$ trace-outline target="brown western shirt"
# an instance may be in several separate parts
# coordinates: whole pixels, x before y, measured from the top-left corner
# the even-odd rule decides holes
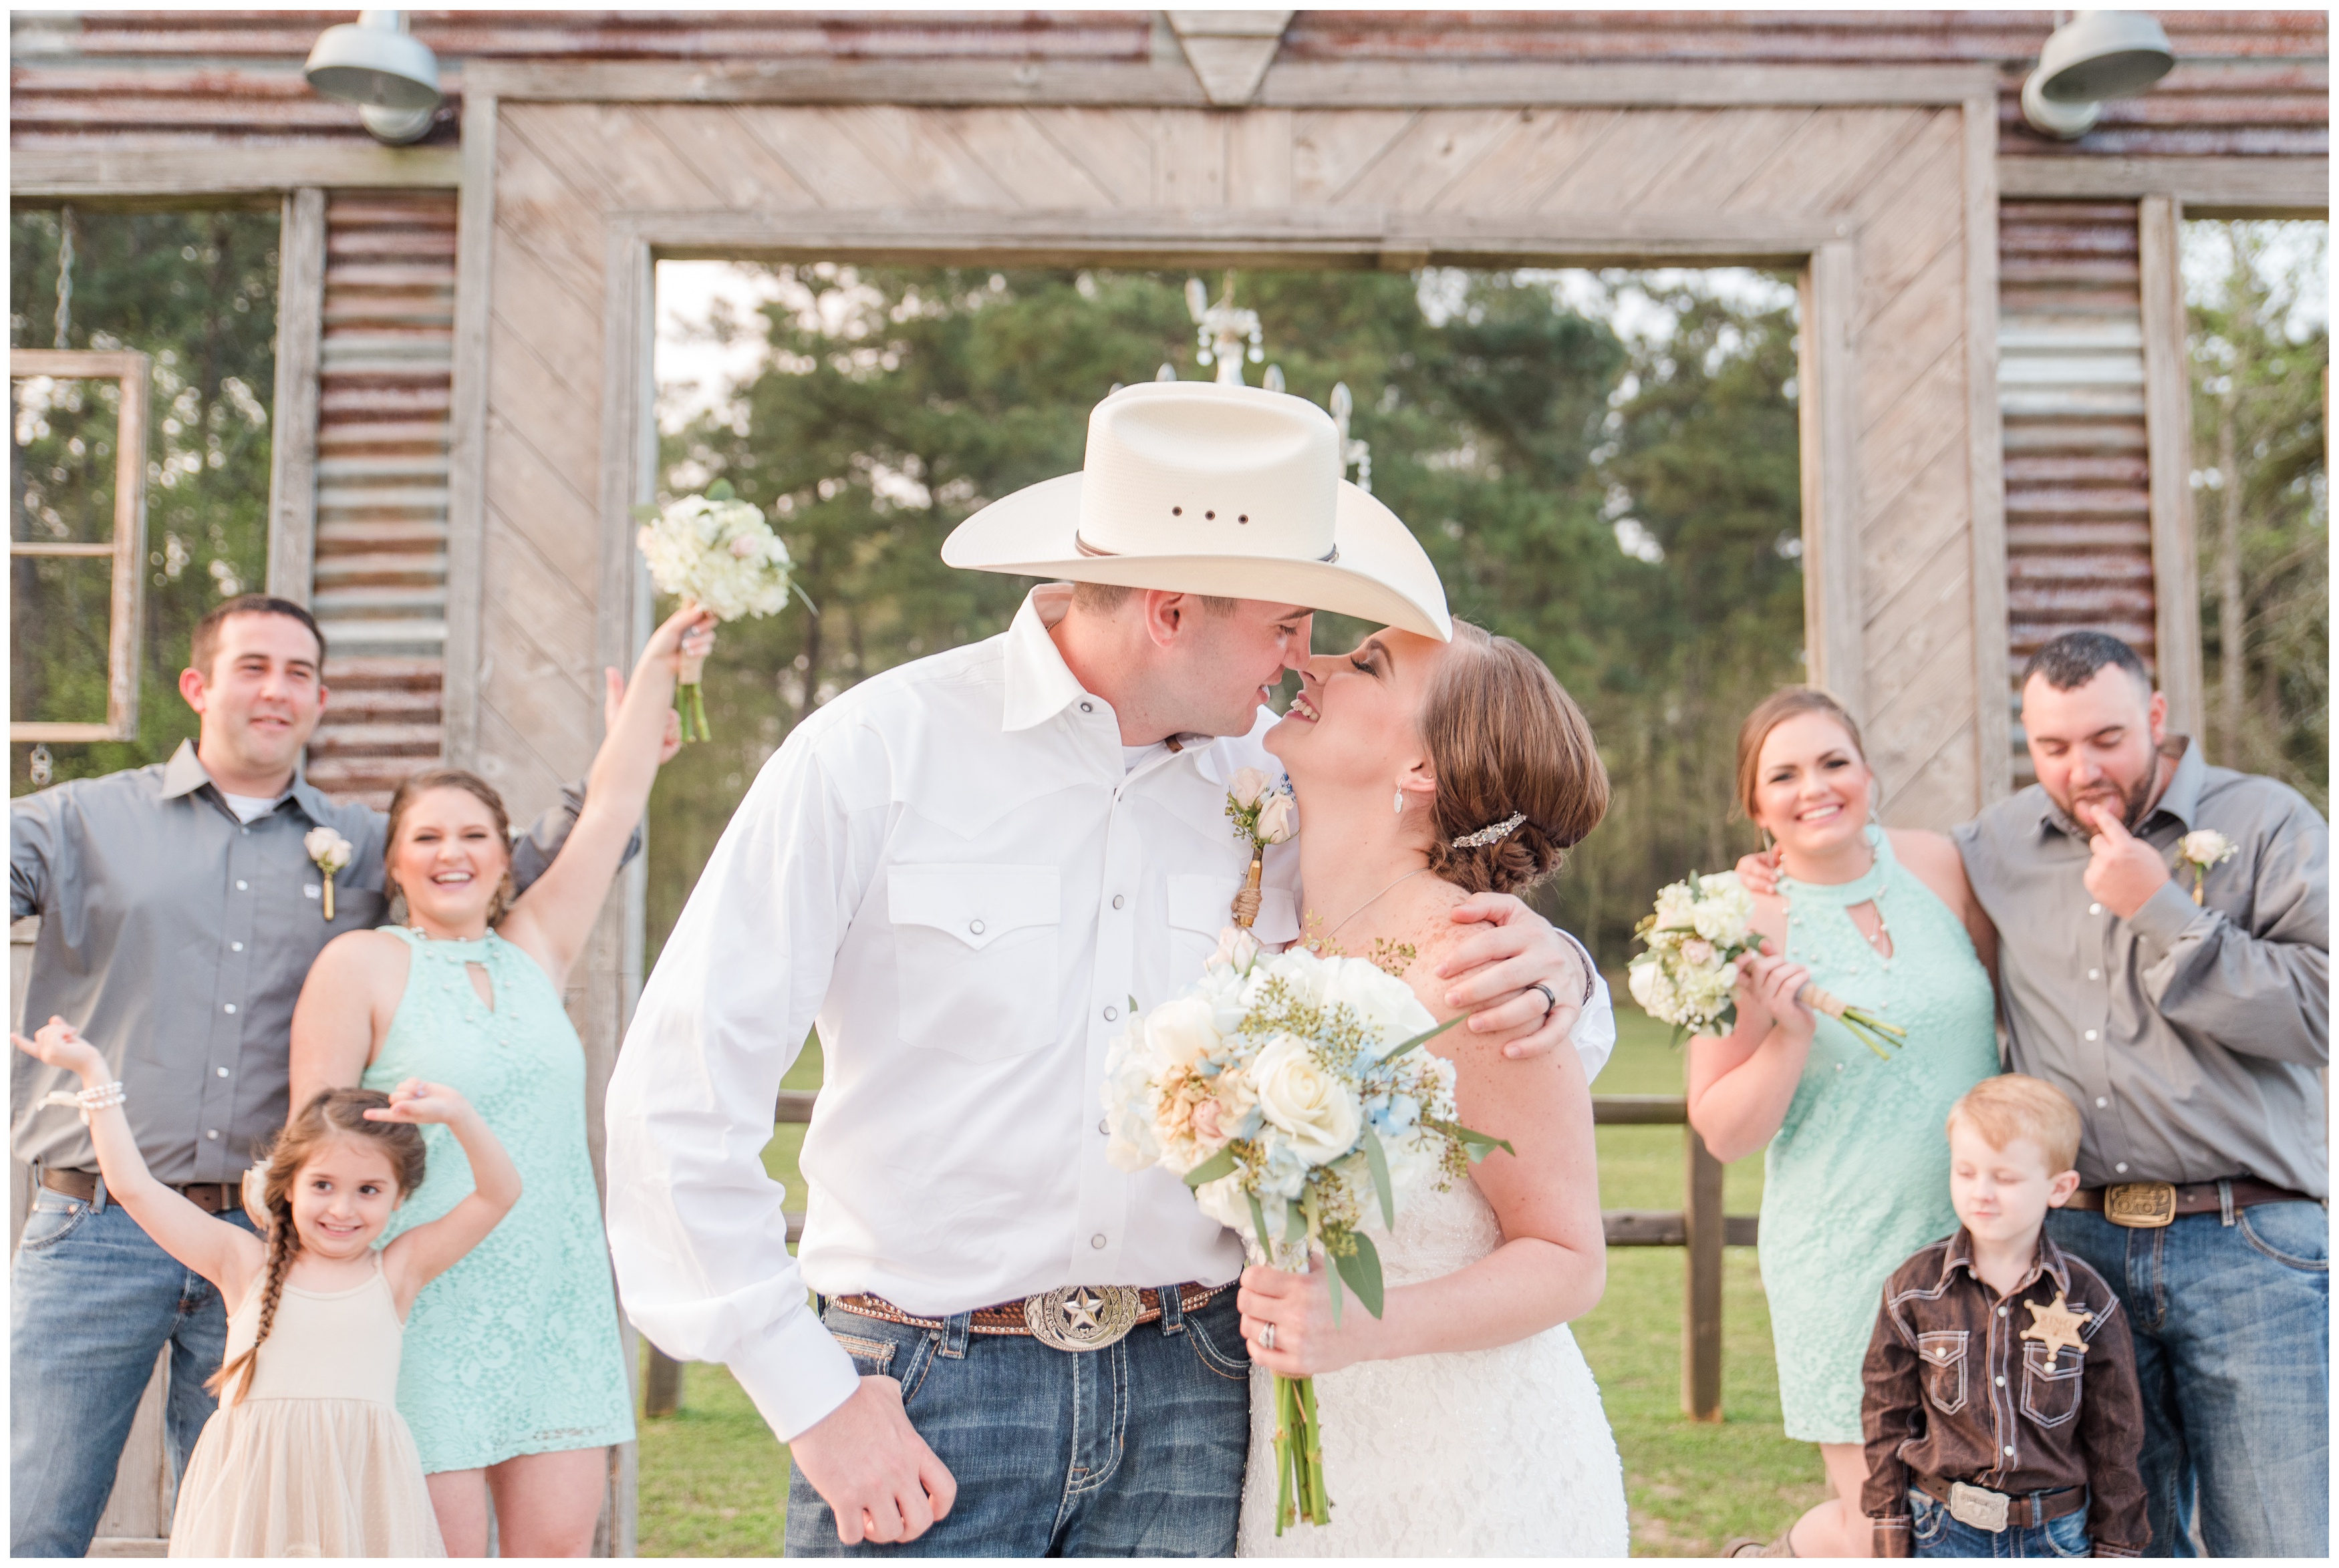
[[[2144,1418],[2129,1331],[2117,1297],[2088,1264],[2058,1247],[2042,1231],[2032,1265],[2014,1291],[2000,1299],[1973,1269],[1970,1236],[1963,1228],[1909,1258],[1890,1276],[1865,1363],[1862,1419],[1868,1476],[1861,1499],[1880,1556],[1912,1555],[1910,1486],[1920,1474],[2016,1495],[2090,1486],[2089,1530],[2096,1555],[2139,1555],[2150,1540],[2138,1465]],[[2036,1319],[2029,1307],[2049,1308],[2059,1295],[2069,1310],[2083,1315],[2084,1350],[2022,1337]]]

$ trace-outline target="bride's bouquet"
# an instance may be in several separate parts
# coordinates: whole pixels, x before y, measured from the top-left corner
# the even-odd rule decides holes
[[[637,539],[658,591],[696,604],[723,621],[772,615],[785,606],[791,591],[789,552],[757,507],[738,499],[729,481],[717,479],[703,495],[684,497],[662,508],[636,508],[643,523]],[[684,741],[710,739],[701,682],[705,658],[683,658],[676,692]]]
[[[1157,1164],[1182,1177],[1204,1212],[1241,1235],[1253,1261],[1302,1273],[1320,1252],[1337,1323],[1347,1287],[1377,1317],[1383,1306],[1383,1276],[1376,1245],[1361,1228],[1370,1204],[1387,1229],[1416,1194],[1445,1187],[1501,1142],[1457,1123],[1452,1064],[1417,1048],[1452,1024],[1438,1025],[1404,982],[1363,959],[1317,956],[1301,949],[1268,956],[1248,931],[1229,926],[1199,981],[1183,995],[1140,1015],[1132,998],[1129,1026],[1109,1049],[1104,1096],[1115,1166],[1134,1172]],[[1329,1522],[1312,1378],[1275,1378],[1278,1533],[1298,1516],[1319,1526]]]
[[[1632,995],[1649,1015],[1675,1026],[1677,1041],[1683,1033],[1725,1034],[1736,1022],[1735,987],[1742,960],[1760,952],[1760,940],[1752,928],[1753,900],[1733,872],[1689,878],[1662,889],[1653,912],[1636,924],[1635,934],[1647,949],[1628,962],[1628,981]],[[1906,1034],[1870,1011],[1850,1005],[1814,983],[1807,982],[1797,994],[1802,1004],[1839,1020],[1879,1057],[1888,1057],[1887,1045]]]

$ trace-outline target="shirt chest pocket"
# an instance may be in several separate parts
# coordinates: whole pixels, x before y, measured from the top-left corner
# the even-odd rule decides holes
[[[980,1062],[1005,1060],[1037,1050],[1053,1039],[1058,1011],[1059,873],[1051,867],[996,864],[896,865],[888,872],[888,906],[896,938],[899,1033],[903,1043]]]
[[[1968,1400],[1967,1368],[1969,1334],[1964,1330],[1944,1330],[1919,1334],[1917,1350],[1922,1367],[1923,1386],[1929,1402],[1943,1415],[1956,1414],[1963,1408]]]
[[[2076,1415],[2079,1405],[2084,1368],[2084,1352],[2068,1347],[2053,1347],[2031,1341],[2025,1344],[2021,1406],[2024,1414],[2043,1427],[2055,1427],[2068,1422]]]

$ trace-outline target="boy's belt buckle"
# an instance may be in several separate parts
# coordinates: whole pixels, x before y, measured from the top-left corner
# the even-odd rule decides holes
[[[2158,1228],[2169,1226],[2176,1215],[2176,1189],[2174,1184],[2163,1180],[2107,1186],[2103,1192],[2103,1214],[2108,1222],[2129,1228]]]
[[[1949,1509],[1953,1518],[1971,1527],[1993,1533],[2002,1533],[2007,1528],[2010,1498],[2007,1495],[1986,1488],[1953,1482],[1949,1488]]]
[[[1033,1337],[1054,1348],[1070,1352],[1083,1352],[1107,1346],[1123,1338],[1134,1325],[1142,1306],[1138,1289],[1123,1286],[1089,1287],[1080,1286],[1057,1288],[1025,1298],[1025,1322]]]

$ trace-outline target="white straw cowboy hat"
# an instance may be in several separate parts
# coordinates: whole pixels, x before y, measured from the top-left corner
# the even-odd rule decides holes
[[[1131,386],[1107,398],[1091,411],[1083,470],[1028,487],[991,504],[962,522],[943,546],[943,559],[954,567],[1292,604],[1345,614],[1446,640],[1452,626],[1436,568],[1400,520],[1370,495],[1342,478],[1336,429],[1327,413],[1299,397],[1249,387],[1156,381]]]

